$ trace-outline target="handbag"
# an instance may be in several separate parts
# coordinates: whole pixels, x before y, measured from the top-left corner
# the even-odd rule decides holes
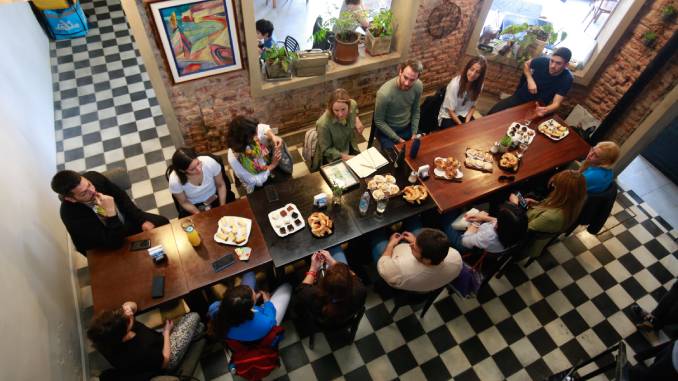
[[[281,158],[277,167],[278,168],[285,173],[292,175],[293,171],[293,160],[286,143],[283,142],[282,147],[281,154]]]

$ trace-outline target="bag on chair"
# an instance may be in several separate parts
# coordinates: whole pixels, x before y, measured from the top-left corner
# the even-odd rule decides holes
[[[279,354],[277,344],[283,336],[284,328],[280,326],[274,326],[266,336],[257,342],[249,344],[233,340],[226,340],[226,343],[232,351],[232,356],[230,361],[229,368],[235,369],[235,374],[248,380],[259,380],[265,377],[280,365]]]
[[[81,7],[79,2],[75,2],[72,6],[64,9],[50,9],[42,10],[41,12],[45,20],[46,25],[53,39],[61,40],[87,36],[88,28],[87,20]]]
[[[318,171],[320,162],[316,156],[318,155],[317,148],[318,134],[316,128],[311,128],[305,133],[303,150],[302,153],[303,158],[311,172]]]
[[[483,282],[483,276],[481,272],[464,263],[459,276],[451,282],[451,286],[457,294],[465,298],[474,298]]]

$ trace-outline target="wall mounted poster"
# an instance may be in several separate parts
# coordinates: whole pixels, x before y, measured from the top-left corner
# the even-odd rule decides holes
[[[164,52],[175,83],[177,83],[241,69],[242,65],[237,36],[233,5],[231,0],[174,0],[151,3],[150,7]]]

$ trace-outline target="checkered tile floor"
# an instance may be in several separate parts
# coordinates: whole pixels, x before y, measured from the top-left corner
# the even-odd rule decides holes
[[[493,279],[477,299],[463,299],[443,293],[422,320],[408,307],[401,308],[393,320],[388,314],[394,303],[369,292],[366,316],[362,320],[354,343],[346,345],[329,336],[317,335],[314,351],[308,347],[308,338],[300,334],[293,321],[285,320],[286,336],[281,346],[282,366],[267,379],[428,380],[534,380],[570,367],[580,359],[594,355],[623,338],[629,345],[629,356],[653,344],[666,340],[666,336],[637,332],[629,317],[629,306],[634,300],[649,311],[678,275],[676,231],[631,191],[619,195],[604,233],[594,237],[583,230],[548,247],[549,252],[528,268],[515,267],[501,280]],[[131,195],[142,209],[174,218],[176,213],[163,175],[174,148],[153,90],[118,1],[83,1],[83,8],[96,15],[87,38],[52,43],[58,168],[99,171],[116,167],[126,168],[133,183]],[[200,380],[230,380],[222,350],[214,348],[206,352],[195,375]],[[295,161],[295,177],[308,173],[300,154],[303,134],[286,137]],[[82,319],[92,317],[88,274],[85,266],[79,273],[85,308]],[[96,353],[90,355],[93,375],[105,367]]]

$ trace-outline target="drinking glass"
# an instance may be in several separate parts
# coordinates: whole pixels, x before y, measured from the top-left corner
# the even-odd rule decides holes
[[[377,201],[376,207],[376,211],[378,215],[382,215],[385,211],[388,204],[389,198],[385,197]]]
[[[340,186],[334,186],[332,189],[333,194],[332,201],[333,206],[340,206],[342,202],[342,198],[343,190]]]
[[[201,238],[192,221],[189,219],[181,224],[182,229],[184,230],[191,245],[195,247],[199,246],[201,243]]]

